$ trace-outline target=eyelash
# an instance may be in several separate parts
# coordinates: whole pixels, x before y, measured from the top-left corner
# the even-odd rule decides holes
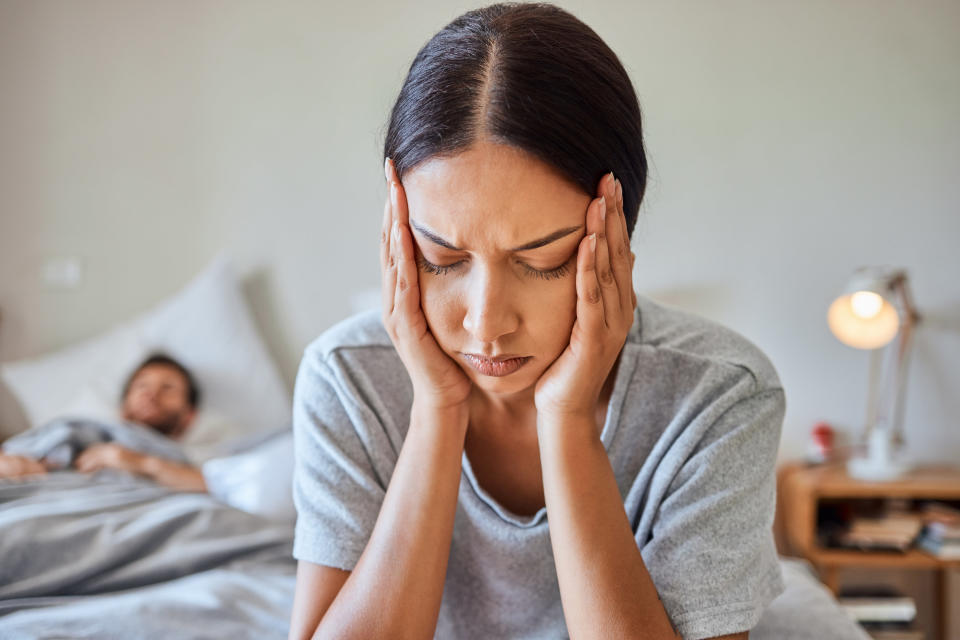
[[[533,268],[528,265],[521,263],[525,271],[533,277],[545,280],[560,278],[568,274],[570,269],[570,261],[557,267],[547,270],[541,270]],[[423,271],[436,275],[445,275],[456,268],[461,265],[463,261],[456,262],[450,265],[435,265],[419,255],[418,259],[419,265]]]

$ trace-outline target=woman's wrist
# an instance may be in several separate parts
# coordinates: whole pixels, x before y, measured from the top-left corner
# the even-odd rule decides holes
[[[559,412],[537,411],[537,429],[539,441],[544,442],[555,436],[563,436],[568,439],[572,436],[582,435],[586,437],[599,439],[599,430],[596,417],[593,413],[588,411],[578,412]]]
[[[465,403],[450,405],[439,405],[423,399],[419,399],[415,396],[411,411],[411,427],[416,425],[436,429],[443,429],[452,433],[465,437],[469,418],[469,409]]]

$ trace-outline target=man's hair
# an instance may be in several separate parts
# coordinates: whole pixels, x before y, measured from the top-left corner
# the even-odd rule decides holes
[[[195,379],[188,369],[179,362],[166,354],[159,352],[155,352],[149,356],[137,366],[127,379],[123,388],[121,399],[125,400],[133,381],[140,372],[149,366],[158,365],[167,366],[176,369],[184,378],[187,384],[188,394],[188,401],[191,407],[195,409],[198,407],[200,400],[200,391]]]

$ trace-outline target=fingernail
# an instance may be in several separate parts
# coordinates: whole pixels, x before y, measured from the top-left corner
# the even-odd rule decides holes
[[[616,196],[618,201],[622,203],[622,186],[619,180],[617,180],[616,183]]]
[[[395,221],[394,219],[392,232],[394,240],[398,242],[400,234],[399,231],[399,223],[396,219]]]
[[[386,158],[384,164],[384,172],[385,178],[388,183],[390,182],[390,170],[389,168],[390,158]]]
[[[601,196],[599,203],[600,213],[602,221],[605,221],[606,209],[606,203],[605,196]]]
[[[595,252],[596,248],[596,244],[597,238],[596,233],[592,233],[589,237],[589,244],[591,252]]]
[[[613,197],[616,191],[615,184],[616,179],[612,171],[607,175],[609,175],[609,179],[607,187],[607,192]]]

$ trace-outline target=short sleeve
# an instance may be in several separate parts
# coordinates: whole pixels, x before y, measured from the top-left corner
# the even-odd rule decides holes
[[[782,388],[755,389],[753,384],[745,397],[738,398],[709,426],[694,451],[681,466],[662,501],[652,527],[652,538],[642,547],[642,556],[675,629],[687,640],[694,640],[747,631],[756,625],[766,607],[784,588],[772,532],[775,503],[775,465],[786,401]]]
[[[361,433],[377,428],[376,419],[372,412],[360,406],[344,381],[319,354],[308,349],[300,365],[294,392],[293,418],[295,458],[293,496],[297,514],[293,552],[296,559],[347,570],[354,569],[370,537],[386,492],[386,482],[378,475]]]

